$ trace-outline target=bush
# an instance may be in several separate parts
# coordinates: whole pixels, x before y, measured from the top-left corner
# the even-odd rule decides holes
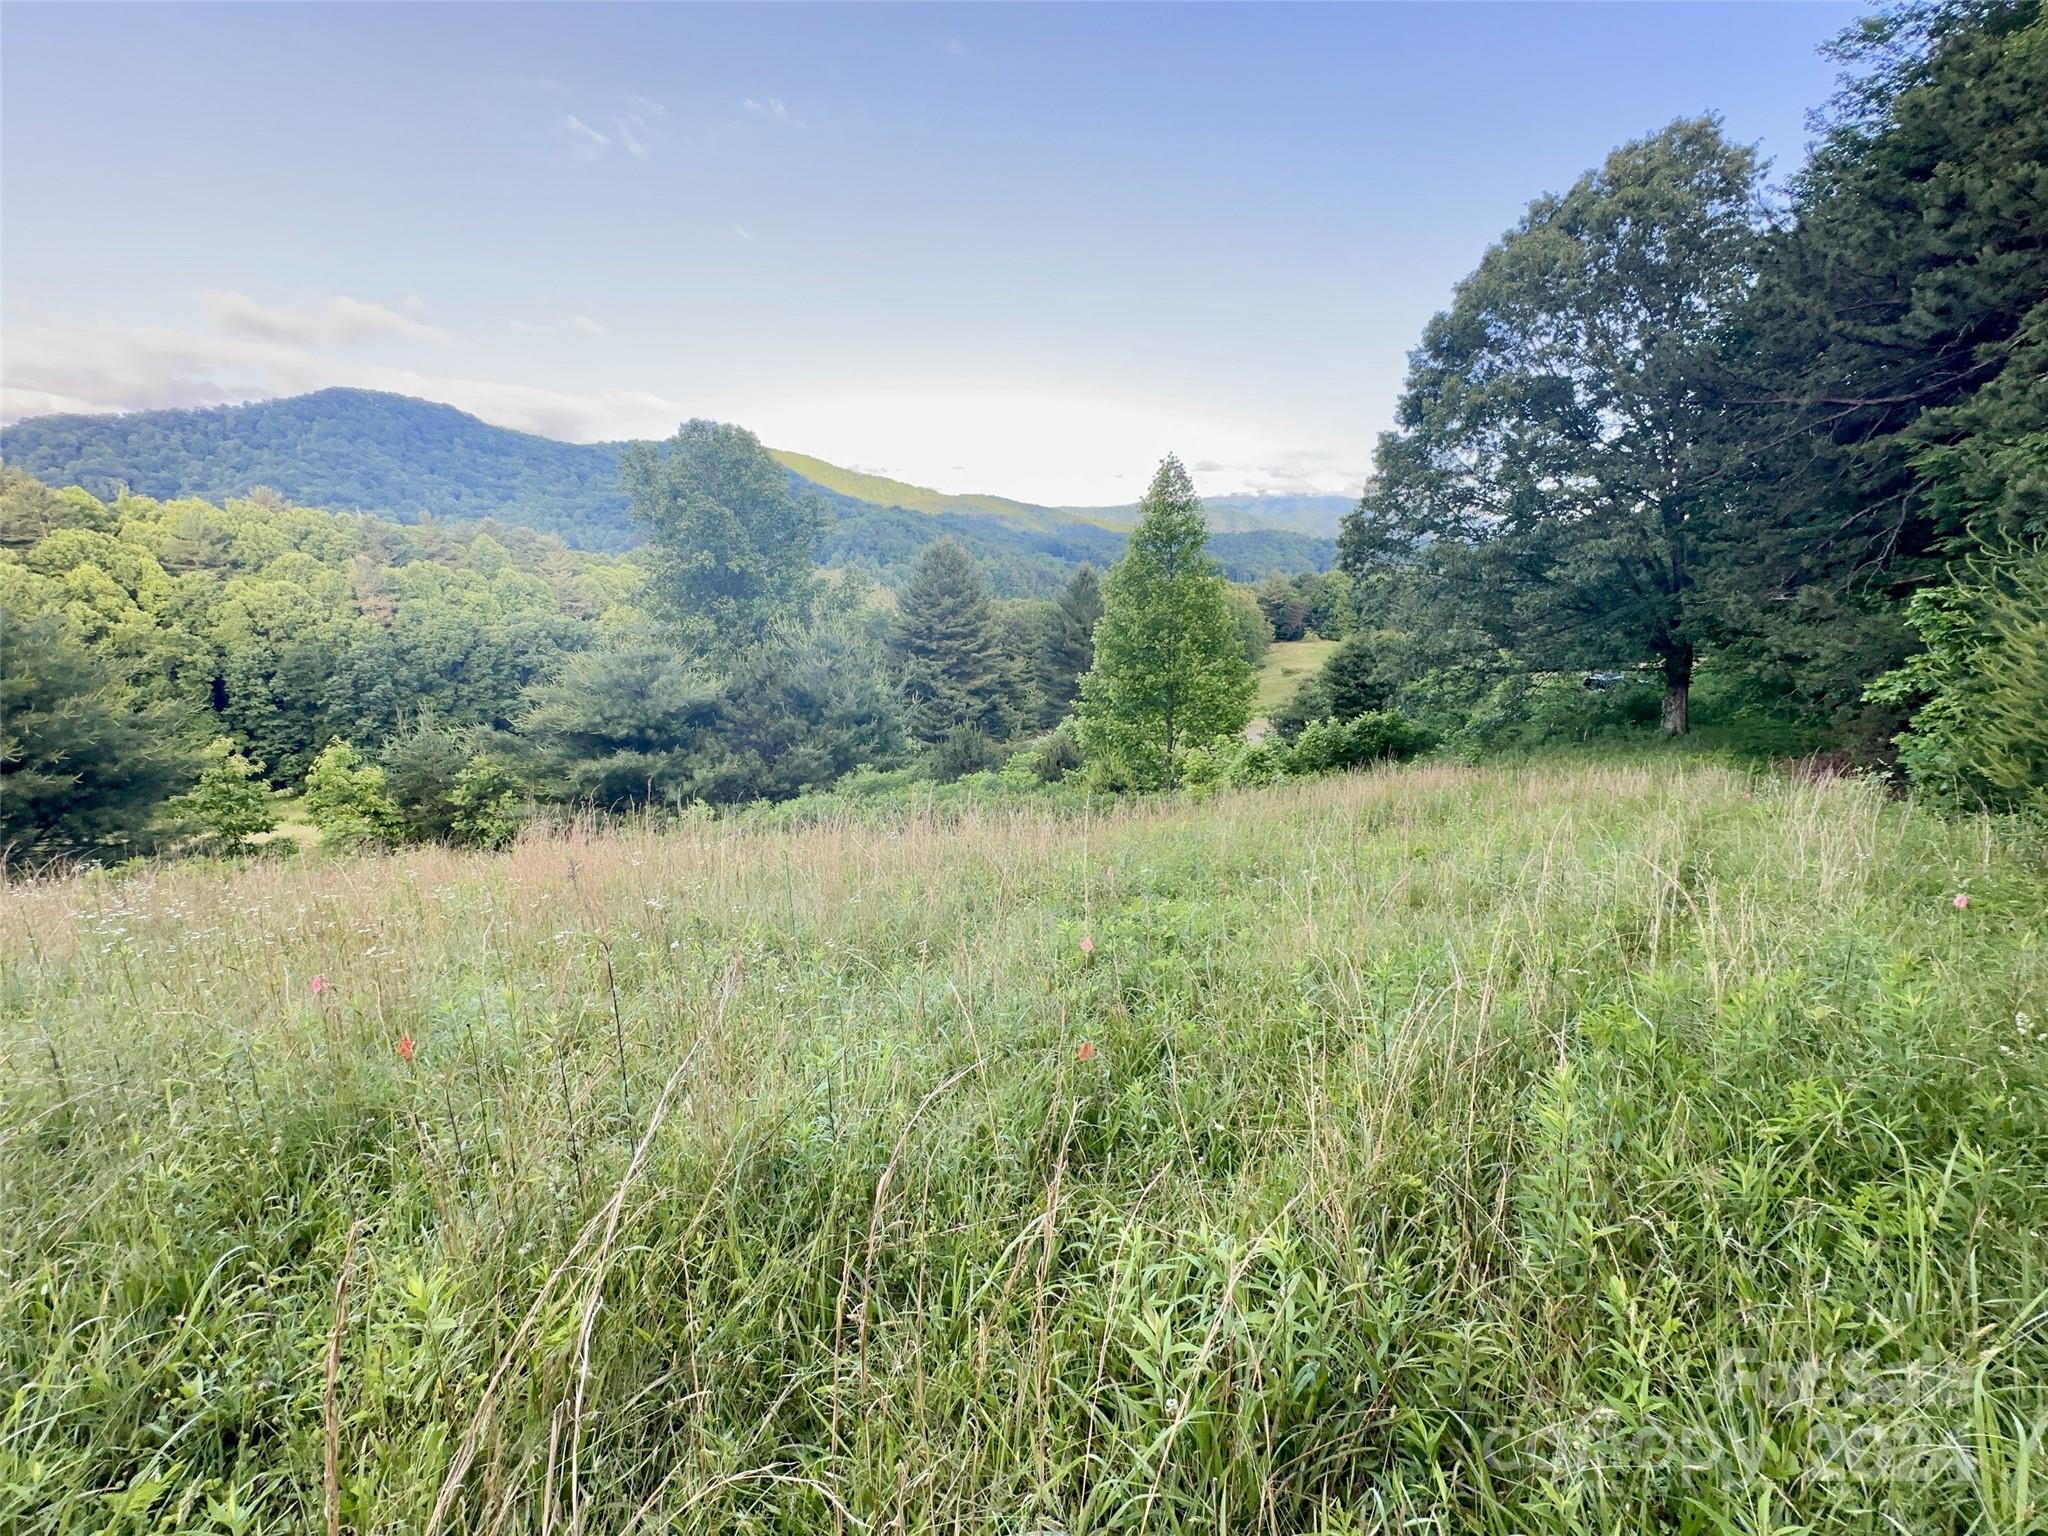
[[[450,812],[449,839],[461,846],[497,848],[513,840],[525,818],[526,787],[504,766],[480,754],[472,757],[456,776],[446,797]]]
[[[1435,744],[1432,732],[1397,711],[1381,710],[1364,713],[1346,720],[1326,719],[1309,724],[1294,745],[1288,766],[1295,775],[1336,771],[1379,761],[1398,761],[1413,757]]]
[[[403,840],[402,816],[388,795],[385,773],[380,766],[367,763],[350,743],[338,741],[330,743],[316,758],[305,782],[305,806],[325,845],[338,848],[393,847]]]
[[[1915,594],[1907,606],[1906,621],[1927,648],[1871,685],[1867,698],[1876,703],[1915,706],[1908,729],[1897,737],[1900,765],[1916,789],[1941,805],[2048,812],[2048,640],[2048,549],[2035,549],[1980,563],[1969,572],[1969,580]]]
[[[249,851],[250,839],[276,829],[277,819],[273,797],[258,765],[238,752],[230,738],[220,737],[211,742],[202,752],[202,767],[194,788],[170,802],[171,815],[194,831],[196,850],[231,857]]]

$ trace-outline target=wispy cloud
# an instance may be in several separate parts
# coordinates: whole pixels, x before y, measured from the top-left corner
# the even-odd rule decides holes
[[[542,321],[519,318],[512,319],[510,326],[516,332],[527,335],[540,335],[572,330],[585,335],[595,336],[607,334],[609,328],[588,314],[577,312]]]
[[[745,226],[737,223],[732,226],[735,234],[742,239],[749,242],[753,242],[757,239]]]
[[[291,307],[266,305],[243,294],[230,291],[208,291],[201,296],[213,326],[232,335],[256,341],[305,345],[323,342],[351,342],[378,335],[394,335],[440,343],[448,340],[447,332],[416,317],[420,307],[416,295],[408,295],[408,307],[416,311],[407,315],[380,303],[348,295],[335,295],[310,305]]]
[[[943,44],[943,51],[954,57],[965,57],[969,55],[970,51],[967,45],[957,37],[950,37]]]
[[[554,128],[575,158],[586,160],[594,159],[612,142],[609,136],[592,127],[574,114],[566,114],[557,120]]]
[[[639,94],[628,94],[626,98],[627,105],[640,112],[655,116],[666,116],[667,108],[663,103]]]
[[[635,115],[614,120],[614,126],[621,144],[630,154],[641,159],[648,158],[651,152],[651,141],[641,135],[645,128],[644,121]]]
[[[742,109],[750,114],[784,122],[791,121],[791,115],[787,106],[780,98],[771,96],[761,99],[750,97],[743,100]]]

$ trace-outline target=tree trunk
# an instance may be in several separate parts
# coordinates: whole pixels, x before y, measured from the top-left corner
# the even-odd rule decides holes
[[[1689,733],[1689,694],[1694,660],[1689,646],[1682,651],[1666,657],[1664,667],[1666,686],[1662,714],[1662,730],[1667,737],[1678,737]]]

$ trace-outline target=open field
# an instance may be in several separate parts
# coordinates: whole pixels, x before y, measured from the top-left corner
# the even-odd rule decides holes
[[[1302,683],[1315,675],[1341,643],[1333,640],[1306,639],[1292,642],[1273,641],[1259,670],[1257,691],[1253,706],[1254,718],[1264,718],[1290,698]]]
[[[1505,771],[1432,766],[1070,818],[1034,809],[782,831],[724,822],[530,839],[501,857],[436,850],[65,880],[0,892],[0,1525],[9,1532],[326,1530],[401,1532],[1982,1532],[2042,1531],[2048,1459],[2048,869],[2041,846],[1986,822],[1942,822],[1852,783],[1804,785],[1677,761]]]

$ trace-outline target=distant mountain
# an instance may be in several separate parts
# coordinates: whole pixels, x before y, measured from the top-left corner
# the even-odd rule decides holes
[[[192,495],[217,502],[266,485],[301,505],[381,514],[402,521],[492,519],[555,534],[580,547],[617,550],[637,541],[617,474],[623,443],[573,444],[488,424],[453,407],[386,393],[336,388],[297,397],[201,409],[30,418],[0,430],[0,459],[51,484],[77,484],[105,498],[126,488],[161,500]],[[847,469],[798,453],[771,449],[798,486],[817,492],[836,515],[821,555],[831,564],[862,567],[894,585],[925,544],[950,533],[986,563],[1000,592],[1046,593],[1082,560],[1104,565],[1116,558],[1136,508],[1050,508],[993,495],[953,495]],[[1349,506],[1342,498],[1215,498],[1213,552],[1234,579],[1328,567],[1334,521],[1311,503]]]

